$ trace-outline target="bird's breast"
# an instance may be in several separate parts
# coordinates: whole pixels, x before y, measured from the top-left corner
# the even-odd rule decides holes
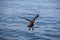
[[[28,25],[28,27],[33,27],[34,23],[30,22]]]

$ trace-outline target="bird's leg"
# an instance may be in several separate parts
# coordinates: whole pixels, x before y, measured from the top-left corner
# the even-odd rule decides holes
[[[33,30],[34,30],[33,26],[32,29]]]
[[[28,30],[30,31],[30,27]]]

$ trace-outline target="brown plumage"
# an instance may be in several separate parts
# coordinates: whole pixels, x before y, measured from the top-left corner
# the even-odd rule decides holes
[[[34,18],[30,20],[26,18],[18,16],[20,17],[18,18],[22,18],[28,21],[29,21],[28,27],[30,31],[31,27],[33,31],[34,30],[33,25],[34,27],[35,18],[36,20],[39,16],[39,14],[37,14]]]

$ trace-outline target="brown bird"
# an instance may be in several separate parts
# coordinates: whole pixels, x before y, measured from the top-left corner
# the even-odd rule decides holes
[[[36,20],[39,16],[39,14],[37,14],[34,18],[30,20],[26,18],[18,16],[20,17],[18,18],[22,18],[28,21],[29,21],[28,28],[30,29],[28,29],[29,31],[32,27],[32,30],[34,30],[33,25],[34,27],[35,18]]]

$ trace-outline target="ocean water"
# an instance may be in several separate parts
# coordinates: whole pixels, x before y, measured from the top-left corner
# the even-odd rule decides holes
[[[0,40],[60,40],[60,0],[0,0]],[[31,30],[29,31],[27,26],[29,22],[23,19],[17,17],[19,16],[24,17],[25,17],[29,19],[31,19],[35,17],[37,13],[38,15],[39,13],[39,17],[35,20],[34,30]]]

